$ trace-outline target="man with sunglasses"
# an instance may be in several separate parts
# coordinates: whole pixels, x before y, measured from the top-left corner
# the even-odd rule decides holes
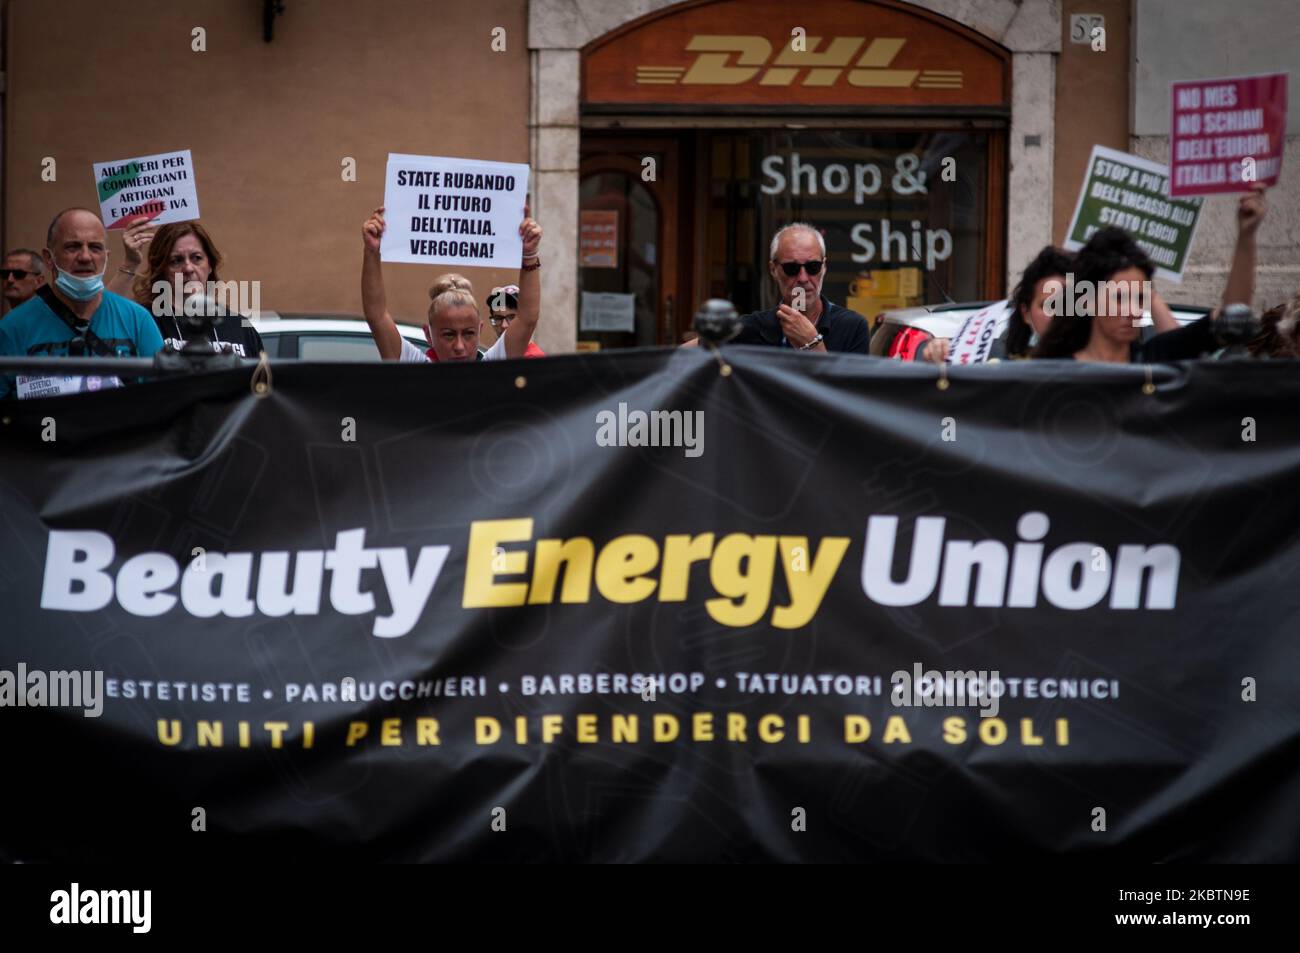
[[[35,296],[15,309],[0,324],[0,355],[24,357],[152,357],[164,344],[152,315],[139,304],[105,290],[103,279],[108,259],[106,231],[98,215],[85,208],[71,208],[57,214],[49,227],[43,264],[53,279],[49,285],[38,289]],[[59,374],[56,361],[49,374],[0,375],[0,399],[16,391],[19,399],[119,386],[117,377],[70,377]]]
[[[487,297],[486,302],[488,308],[490,324],[498,338],[502,337],[518,314],[519,286],[512,284],[493,288]],[[530,340],[523,356],[527,358],[543,357],[546,353],[537,345]]]
[[[769,271],[780,292],[780,302],[776,308],[744,315],[742,329],[733,343],[786,347],[814,353],[839,352],[869,353],[869,324],[862,315],[832,303],[820,294],[825,275],[826,249],[822,235],[808,223],[795,223],[779,229],[771,241]]]
[[[0,282],[7,311],[10,311],[33,297],[38,289],[45,281],[41,259],[38,253],[29,249],[21,248],[12,250],[5,255],[3,268],[0,268]]]

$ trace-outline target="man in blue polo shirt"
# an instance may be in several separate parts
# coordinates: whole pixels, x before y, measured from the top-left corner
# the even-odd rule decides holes
[[[828,301],[820,294],[825,275],[826,251],[823,236],[808,223],[796,223],[780,228],[773,238],[770,249],[769,272],[780,290],[781,302],[776,308],[744,315],[742,330],[732,343],[778,346],[816,353],[832,351],[869,353],[869,324],[862,315]]]
[[[97,214],[84,208],[71,208],[57,214],[47,232],[47,246],[42,255],[50,281],[35,296],[12,311],[0,325],[0,355],[45,357],[78,356],[152,357],[164,344],[152,316],[142,306],[105,290],[103,279],[107,264],[106,231]],[[70,377],[59,373],[56,365],[49,374],[0,375],[0,398],[16,395],[21,399],[118,386],[122,383],[115,377]]]

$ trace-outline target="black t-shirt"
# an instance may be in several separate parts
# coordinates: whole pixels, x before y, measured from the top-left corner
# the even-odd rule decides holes
[[[1132,345],[1131,360],[1135,363],[1159,363],[1180,360],[1195,359],[1216,349],[1219,345],[1215,339],[1211,317],[1207,315],[1182,327],[1158,334],[1146,340]]]
[[[869,350],[870,331],[867,320],[860,314],[832,303],[821,296],[822,311],[816,326],[818,333],[822,334],[827,351],[851,352],[866,354]],[[731,343],[791,347],[782,331],[776,307],[768,310],[746,314],[741,319],[743,324],[741,332]]]
[[[236,315],[231,315],[223,318],[220,328],[209,327],[208,340],[213,343],[213,350],[224,350],[227,345],[237,355],[243,358],[257,359],[264,346],[263,342],[257,330]],[[153,315],[154,319],[164,339],[164,345],[173,350],[179,350],[184,344],[181,322],[176,317]]]

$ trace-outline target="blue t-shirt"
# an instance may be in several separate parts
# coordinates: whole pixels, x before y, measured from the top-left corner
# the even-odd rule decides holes
[[[72,331],[37,295],[11,311],[0,323],[0,356],[68,356],[68,343],[75,337]],[[132,301],[108,291],[103,291],[99,306],[92,315],[89,324],[90,331],[106,343],[121,357],[151,357],[163,347],[163,340],[151,315],[146,309]],[[0,398],[10,396],[14,386],[13,375],[0,375]],[[88,349],[85,355],[93,356],[93,352]]]

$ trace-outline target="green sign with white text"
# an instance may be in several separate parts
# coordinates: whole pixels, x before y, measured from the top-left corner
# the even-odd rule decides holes
[[[1201,199],[1172,199],[1168,197],[1168,168],[1155,162],[1100,146],[1094,146],[1084,183],[1064,245],[1069,250],[1080,249],[1096,231],[1104,227],[1117,226],[1126,230],[1151,258],[1156,268],[1156,276],[1180,283],[1200,213]]]

